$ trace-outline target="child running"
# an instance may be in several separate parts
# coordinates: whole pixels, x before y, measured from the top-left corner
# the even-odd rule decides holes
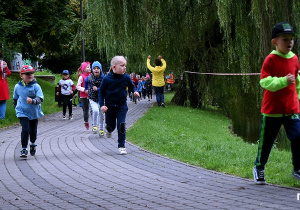
[[[99,136],[102,137],[104,136],[104,131],[103,127],[104,117],[99,104],[99,98],[98,96],[101,83],[104,77],[101,64],[97,61],[94,61],[92,65],[92,71],[90,76],[86,78],[85,83],[85,90],[87,94],[88,92],[88,96],[92,111],[93,128],[92,129],[93,132],[97,132],[98,128],[98,123],[99,125]]]
[[[128,110],[127,101],[127,94],[126,90],[127,86],[130,92],[134,92],[135,96],[140,97],[129,75],[125,74],[126,70],[127,63],[126,59],[122,56],[114,56],[111,61],[111,70],[109,74],[105,76],[101,84],[99,94],[99,101],[100,107],[102,111],[106,116],[106,121],[107,137],[110,138],[112,133],[117,125],[118,137],[118,147],[120,155],[126,155],[127,153],[125,146],[126,132],[126,115]]]
[[[20,73],[22,80],[16,84],[14,88],[13,99],[13,104],[15,108],[16,114],[20,121],[22,127],[21,136],[21,144],[22,148],[20,158],[27,158],[28,150],[27,151],[28,141],[30,137],[30,155],[34,156],[36,152],[36,144],[35,144],[37,137],[37,127],[39,118],[44,115],[41,109],[41,104],[44,100],[44,96],[42,90],[40,86],[37,82],[34,77],[34,73],[35,71],[33,67],[28,65],[26,65],[21,68]]]
[[[82,105],[84,121],[84,125],[87,130],[89,130],[89,102],[88,95],[85,91],[84,85],[85,81],[85,80],[90,74],[91,70],[90,66],[90,62],[83,62],[77,72],[78,82],[76,87],[79,92],[80,90],[80,101]]]
[[[73,117],[72,112],[72,108],[73,90],[74,92],[76,88],[73,82],[69,77],[69,71],[67,70],[63,70],[62,75],[62,79],[59,81],[56,95],[59,96],[60,93],[61,95],[61,99],[63,103],[63,114],[62,118],[65,119],[66,119],[66,110],[68,106],[69,113],[69,117],[70,121]]]
[[[283,124],[288,138],[291,142],[292,161],[294,169],[292,174],[296,179],[300,180],[300,131],[299,108],[299,101],[296,89],[296,85],[299,89],[299,79],[298,75],[299,67],[299,61],[297,56],[291,51],[293,47],[295,34],[291,25],[286,22],[280,22],[275,25],[272,30],[272,44],[277,48],[266,57],[261,70],[260,85],[265,88],[261,111],[262,112],[261,129],[257,155],[253,172],[254,180],[256,184],[266,184],[265,178],[264,178],[265,166],[268,160],[272,147],[280,129]]]

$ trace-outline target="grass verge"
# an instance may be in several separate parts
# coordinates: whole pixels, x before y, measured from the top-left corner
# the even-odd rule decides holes
[[[59,81],[61,79],[61,75],[59,74],[55,74],[55,84],[53,84],[42,79],[38,78],[37,79],[37,80],[43,91],[44,95],[44,101],[42,104],[42,110],[45,115],[58,112],[62,110],[62,108],[57,106],[57,104],[55,101],[55,89],[56,85]],[[21,80],[20,75],[19,73],[12,73],[10,77],[7,78],[8,83],[9,87],[9,93],[10,99],[6,101],[6,119],[4,120],[0,120],[0,128],[8,126],[19,122],[18,118],[16,116],[15,110],[13,106],[13,102],[12,102],[14,86]],[[45,71],[41,72],[36,72],[35,75],[44,75],[53,74],[49,71]],[[75,75],[71,75],[72,79],[75,84],[77,84],[77,79]]]
[[[169,104],[173,94],[166,94],[166,100],[167,108],[160,108],[156,106],[149,109],[149,111],[132,126],[127,133],[127,139],[131,142],[141,147],[158,154],[190,164],[217,171],[245,178],[253,179],[252,171],[257,151],[257,144],[252,144],[244,142],[242,138],[236,137],[229,131],[228,127],[230,122],[227,118],[222,115],[215,112],[176,106]],[[265,171],[266,182],[283,186],[300,187],[300,182],[292,177],[292,170],[291,153],[287,151],[281,151],[276,148],[273,148],[267,165]]]

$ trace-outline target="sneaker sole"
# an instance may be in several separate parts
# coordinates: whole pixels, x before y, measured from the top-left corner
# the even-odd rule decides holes
[[[27,158],[27,155],[20,155],[21,158]]]

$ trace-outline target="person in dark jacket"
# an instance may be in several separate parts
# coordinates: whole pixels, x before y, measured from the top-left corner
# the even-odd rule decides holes
[[[104,136],[104,125],[103,127],[104,118],[103,114],[100,108],[100,106],[98,102],[99,100],[99,96],[98,98],[101,83],[104,77],[104,75],[102,71],[102,67],[100,63],[101,62],[95,61],[92,65],[92,70],[91,75],[86,78],[85,83],[85,90],[88,95],[90,105],[92,110],[92,114],[93,126],[92,131],[96,133],[98,129],[98,123],[99,125],[99,136],[102,137]]]
[[[126,70],[127,60],[122,56],[114,56],[111,61],[111,69],[109,75],[105,76],[101,84],[99,94],[99,101],[100,107],[103,113],[105,113],[106,118],[105,119],[107,132],[106,134],[109,139],[112,133],[117,125],[118,137],[118,147],[120,155],[126,155],[127,153],[125,146],[126,132],[126,115],[128,110],[127,101],[127,93],[126,89],[128,88],[129,91],[134,93],[135,96],[139,97],[139,93],[137,92],[135,87],[129,75],[125,74]]]

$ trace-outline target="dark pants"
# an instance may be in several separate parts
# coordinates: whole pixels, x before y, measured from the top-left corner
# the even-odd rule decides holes
[[[291,148],[293,165],[295,170],[300,169],[300,122],[298,113],[293,115],[281,117],[272,117],[262,116],[261,128],[261,132],[260,136],[257,156],[255,164],[258,169],[264,169],[265,165],[267,162],[273,145],[279,132],[281,125],[283,125],[285,129],[288,138],[291,142]]]
[[[142,89],[142,95],[141,98],[142,96],[145,100],[146,96],[146,89]]]
[[[21,136],[21,140],[22,148],[27,148],[28,144],[29,136],[30,138],[30,142],[35,143],[37,136],[37,131],[38,119],[30,120],[26,117],[20,117],[19,119],[22,127]]]
[[[146,92],[146,94],[149,100],[151,98],[152,100],[152,87],[151,89],[147,89]]]
[[[113,132],[117,125],[118,137],[118,148],[123,147],[125,148],[126,130],[126,117],[128,109],[127,105],[126,104],[119,107],[109,106],[107,112],[105,113],[106,117],[105,119],[106,123],[106,128],[109,133]]]
[[[61,99],[63,103],[63,115],[66,115],[66,110],[68,106],[69,113],[69,116],[72,115],[72,95],[61,95]]]
[[[82,106],[83,112],[84,122],[88,122],[89,118],[89,99],[87,98],[80,98],[81,104],[82,102]]]
[[[157,87],[153,86],[156,96],[156,100],[158,104],[158,106],[161,106],[162,103],[164,103],[164,86],[160,87]]]

